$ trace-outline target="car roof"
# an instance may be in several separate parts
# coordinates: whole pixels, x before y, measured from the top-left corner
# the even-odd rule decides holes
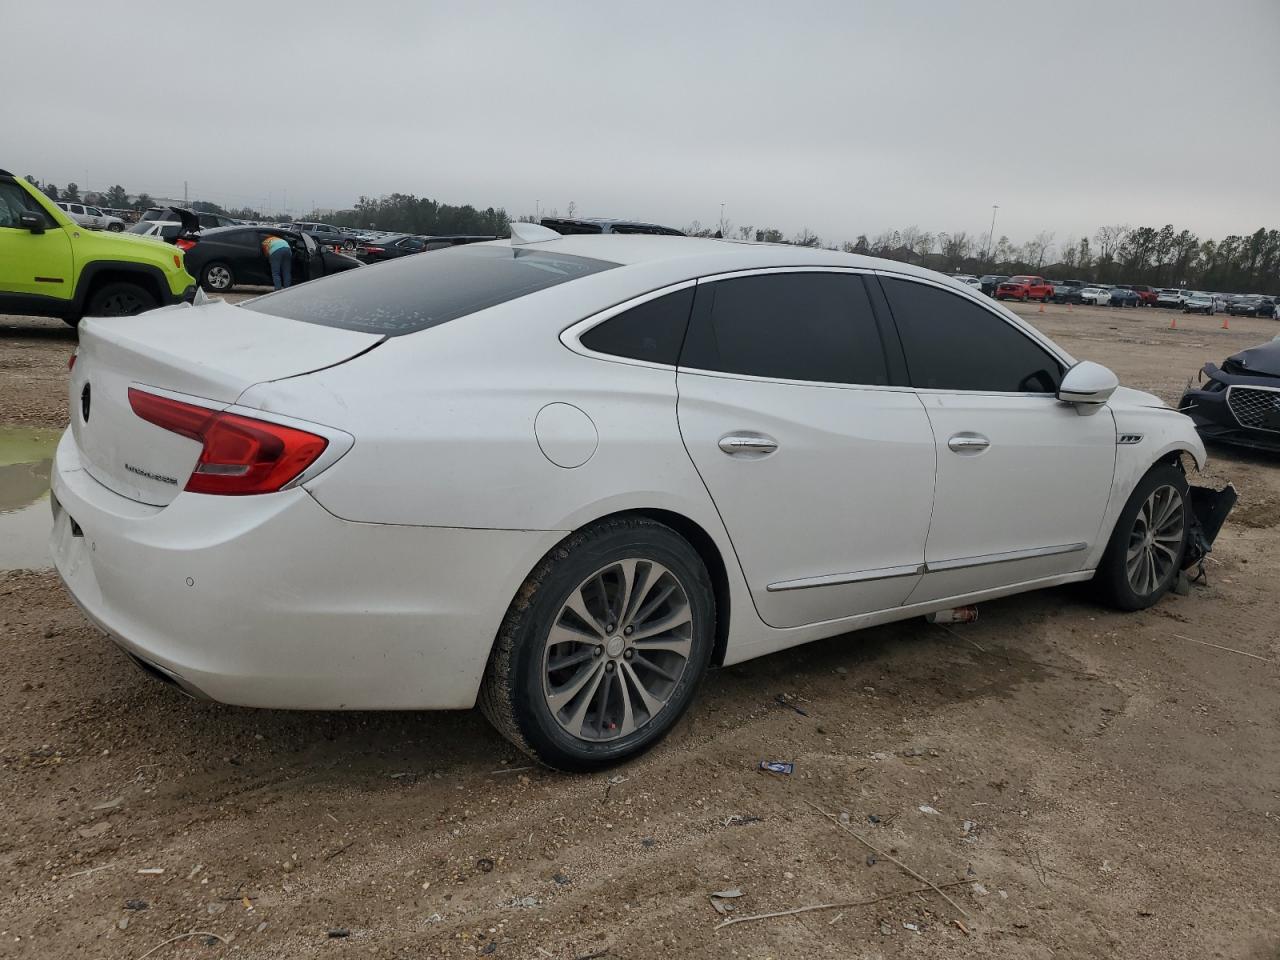
[[[229,225],[202,229],[200,233],[201,238],[215,237],[238,231],[257,231],[269,233],[289,233],[298,235],[299,231],[272,225],[240,224]]]

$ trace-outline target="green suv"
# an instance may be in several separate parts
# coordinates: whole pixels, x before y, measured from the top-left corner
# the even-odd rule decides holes
[[[0,313],[56,316],[75,326],[83,316],[114,316],[135,314],[157,306],[192,300],[196,292],[195,279],[185,271],[182,250],[162,241],[128,234],[92,231],[80,226],[29,182],[0,169]]]

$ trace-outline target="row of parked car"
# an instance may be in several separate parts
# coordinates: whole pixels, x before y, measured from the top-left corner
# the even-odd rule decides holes
[[[1157,288],[1140,284],[1101,284],[1080,280],[1048,280],[1040,276],[958,275],[957,279],[998,300],[1032,301],[1122,307],[1139,307],[1144,306],[1180,309],[1186,313],[1202,313],[1208,315],[1224,312],[1237,316],[1277,317],[1277,298],[1258,294],[1224,294],[1175,288]]]

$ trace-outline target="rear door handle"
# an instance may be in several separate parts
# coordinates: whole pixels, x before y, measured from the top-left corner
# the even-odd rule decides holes
[[[771,438],[763,435],[747,434],[730,434],[722,437],[718,442],[719,448],[725,453],[732,456],[761,457],[772,453],[777,450],[778,446],[777,442]]]
[[[976,454],[982,452],[990,446],[990,440],[982,435],[974,433],[960,433],[951,437],[948,441],[948,447],[954,452],[960,454]]]

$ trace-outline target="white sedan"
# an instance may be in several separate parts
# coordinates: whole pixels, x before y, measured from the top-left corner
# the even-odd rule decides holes
[[[258,707],[325,709],[471,708],[478,701],[502,734],[543,762],[569,770],[602,767],[649,747],[678,721],[709,666],[734,663],[809,641],[1026,590],[1091,579],[1110,602],[1130,610],[1156,603],[1179,575],[1194,520],[1182,463],[1204,464],[1205,451],[1189,419],[1151,395],[1120,387],[1108,369],[1073,358],[1024,321],[961,283],[904,264],[807,248],[645,235],[570,236],[518,223],[513,240],[455,248],[337,275],[236,305],[215,301],[84,323],[70,381],[71,426],[59,444],[52,481],[55,566],[80,607],[142,668],[199,697]]]
[[[1109,305],[1111,298],[1111,290],[1109,287],[1097,286],[1088,286],[1081,290],[1080,295],[1081,302],[1096,305]]]

